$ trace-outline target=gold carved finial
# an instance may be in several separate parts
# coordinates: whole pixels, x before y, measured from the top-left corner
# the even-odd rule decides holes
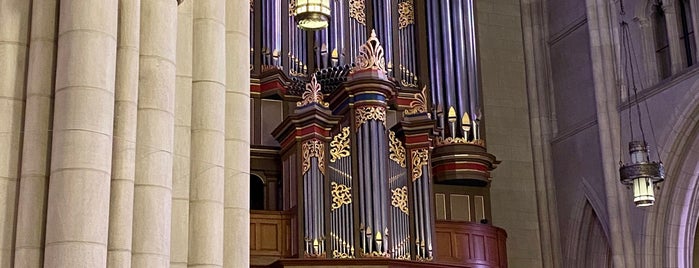
[[[379,41],[376,35],[375,30],[372,30],[371,35],[367,42],[360,47],[359,55],[357,57],[357,66],[354,67],[353,71],[358,71],[370,69],[379,70],[386,74],[386,66],[385,61],[384,50]]]
[[[410,103],[410,108],[406,110],[405,109],[405,114],[408,115],[413,115],[417,114],[426,113],[428,112],[427,107],[426,94],[427,88],[428,87],[424,86],[421,92],[414,95],[415,100]],[[428,115],[429,117],[429,112]]]
[[[317,81],[315,74],[311,77],[311,83],[306,84],[306,88],[302,96],[302,101],[297,102],[297,107],[301,107],[313,103],[317,103],[323,107],[328,108],[329,104],[323,101],[323,95],[321,91],[321,85]]]

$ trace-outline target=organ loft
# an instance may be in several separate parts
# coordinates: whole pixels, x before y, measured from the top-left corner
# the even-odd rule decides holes
[[[491,172],[500,163],[487,149],[486,116],[482,111],[477,34],[473,1],[353,0],[306,1],[250,0],[251,182],[250,248],[251,264],[262,266],[274,264],[283,267],[323,265],[366,265],[454,267],[507,267],[505,231],[491,224],[490,190]]]

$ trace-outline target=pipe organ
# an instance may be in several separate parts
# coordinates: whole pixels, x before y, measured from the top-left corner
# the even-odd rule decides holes
[[[316,31],[305,31],[295,26],[295,0],[250,0],[251,24],[251,95],[253,123],[252,172],[278,175],[273,193],[278,193],[267,208],[290,212],[288,257],[294,256],[303,259],[391,259],[430,262],[438,255],[435,218],[440,208],[435,202],[436,184],[458,192],[488,192],[490,173],[499,162],[486,149],[478,79],[478,64],[473,5],[473,1],[375,0],[331,0],[328,28]],[[484,201],[482,217],[490,217],[488,194],[482,194]]]

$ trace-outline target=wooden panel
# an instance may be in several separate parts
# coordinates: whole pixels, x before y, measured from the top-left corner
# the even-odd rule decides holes
[[[290,252],[292,241],[290,230],[292,215],[292,211],[281,212],[275,211],[253,211],[250,217],[250,253],[251,257],[261,257],[259,256],[282,258],[291,256]]]
[[[449,263],[477,267],[491,267],[506,268],[507,264],[506,249],[505,245],[506,241],[506,231],[488,224],[483,224],[468,222],[436,221],[436,253],[435,260],[439,262]]]
[[[281,251],[279,243],[280,238],[279,233],[283,227],[280,223],[272,222],[274,223],[263,223],[259,225],[260,236],[260,240],[259,249],[264,250]]]

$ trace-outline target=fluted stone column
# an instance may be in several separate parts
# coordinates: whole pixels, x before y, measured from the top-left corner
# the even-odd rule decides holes
[[[21,176],[19,189],[14,267],[42,267],[45,227],[45,215],[47,194],[48,170],[48,159],[50,151],[52,113],[51,112],[54,85],[56,33],[58,0],[33,0],[28,72],[27,77],[26,111],[22,152]],[[5,267],[1,262],[0,267]]]
[[[140,0],[120,0],[118,13],[119,19],[118,29],[115,95],[115,113],[111,187],[108,250],[108,267],[131,267],[131,258],[134,188],[136,143],[139,60]]]
[[[250,83],[249,68],[250,64],[249,53],[250,45],[249,18],[250,14],[248,1],[226,1],[226,79],[227,83],[226,98],[226,117],[225,130],[226,134],[225,153],[226,174],[225,187],[225,220],[224,235],[225,267],[249,267],[249,244],[250,234],[249,213],[250,187],[249,183],[250,161]]]
[[[173,183],[171,245],[170,263],[172,268],[186,268],[188,264],[189,197],[190,175],[191,121],[192,87],[192,1],[184,1],[178,8],[178,21],[176,67],[175,128],[174,144]]]
[[[0,267],[9,267],[12,261],[12,257],[15,217],[16,212],[17,182],[20,172],[20,163],[22,122],[24,106],[25,75],[30,11],[30,1],[24,0],[0,0]]]
[[[60,4],[55,95],[55,105],[46,231],[44,266],[53,268],[68,267],[104,267],[107,260],[107,249],[113,125],[117,22],[117,0],[63,0]]]
[[[171,219],[174,128],[175,84],[176,69],[175,65],[177,26],[177,2],[173,0],[149,0],[141,2],[139,77],[136,158],[136,173],[134,190],[132,258],[131,265],[135,267],[169,267]]]
[[[192,117],[192,130],[190,198],[189,255],[189,267],[219,267],[223,266],[224,180],[224,153],[225,91],[226,68],[225,61],[225,0],[197,0],[192,2],[193,8]]]

